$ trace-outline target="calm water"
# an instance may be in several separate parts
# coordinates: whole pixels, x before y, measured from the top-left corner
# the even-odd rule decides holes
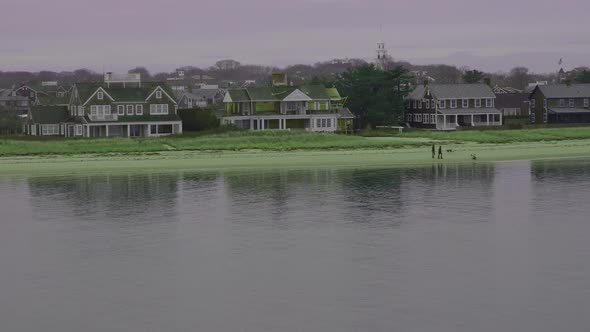
[[[189,173],[0,178],[0,325],[2,331],[139,331],[527,331],[588,331],[590,322],[590,161],[522,162],[401,169],[258,171],[239,173]]]

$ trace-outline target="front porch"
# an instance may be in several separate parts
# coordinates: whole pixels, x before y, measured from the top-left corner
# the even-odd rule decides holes
[[[460,127],[473,127],[496,126],[502,126],[502,113],[496,110],[497,111],[485,112],[474,112],[470,113],[466,112],[458,113],[449,113],[451,112],[436,115],[436,130],[455,130]]]
[[[103,123],[99,124],[86,124],[83,128],[83,137],[153,137],[173,135],[182,133],[182,122],[171,122],[169,123],[139,123],[113,124],[111,123],[107,124]]]
[[[338,117],[334,114],[327,114],[323,116],[305,116],[295,115],[273,116],[253,116],[231,117],[226,117],[222,119],[222,124],[233,125],[243,129],[256,130],[302,130],[316,132],[334,132],[338,130]]]

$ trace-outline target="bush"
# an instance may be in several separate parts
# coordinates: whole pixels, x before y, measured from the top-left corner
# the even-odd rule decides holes
[[[183,130],[188,131],[200,131],[214,129],[220,127],[220,121],[216,116],[213,110],[209,109],[200,109],[194,108],[192,109],[178,110],[178,114],[182,121],[183,125]]]

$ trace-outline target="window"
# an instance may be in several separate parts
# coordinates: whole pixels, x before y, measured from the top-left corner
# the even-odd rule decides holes
[[[584,101],[584,107],[586,108],[590,107],[590,100],[589,98],[585,98]]]
[[[535,99],[531,99],[530,104],[531,102],[531,108],[533,108],[533,110],[536,106],[536,101]]]
[[[322,119],[317,119],[317,127],[320,128],[321,128],[321,123],[322,125],[321,120]]]
[[[535,117],[535,113],[533,112],[531,112],[531,123],[535,123],[536,121]]]
[[[64,97],[65,95],[65,93],[63,92],[57,92],[57,97]]]
[[[571,108],[575,107],[575,100],[573,99],[569,99],[568,104],[569,107]]]
[[[324,127],[325,128],[327,124],[327,120],[326,119],[322,119],[322,127]]]
[[[153,115],[157,115],[168,114],[168,104],[151,104],[150,107],[150,114]]]
[[[126,105],[127,115],[133,115],[134,113],[134,106],[132,105]]]
[[[419,100],[418,103],[418,109],[422,109],[422,100]]]
[[[451,99],[450,102],[450,108],[455,109],[453,108],[457,108],[457,100],[455,99]]]
[[[59,125],[57,124],[50,124],[46,125],[42,125],[42,135],[59,135]]]
[[[462,99],[462,108],[468,108],[469,106],[469,100],[467,99]]]
[[[477,108],[481,108],[481,99],[475,99],[475,107]]]
[[[157,92],[156,90],[156,99],[161,99],[162,97],[162,93],[159,89]]]
[[[428,120],[430,119],[429,114],[423,114],[423,121],[425,124],[429,124],[430,121]]]
[[[547,113],[546,109],[543,113],[543,122],[546,123],[547,123]]]
[[[560,99],[559,102],[559,107],[565,107],[565,101],[564,99]]]
[[[547,108],[547,99],[543,99],[543,104],[544,108]]]
[[[286,105],[287,111],[297,111],[297,103],[295,102],[287,102]]]
[[[98,113],[98,106],[94,105],[92,105],[91,108],[91,113],[90,111],[91,116],[96,116]]]
[[[78,116],[84,116],[84,107],[82,106],[78,106]]]
[[[100,92],[100,90],[97,94],[97,99],[99,100],[103,100],[104,98],[103,92]]]
[[[327,119],[327,127],[330,128],[332,127],[331,120],[332,119]]]
[[[430,109],[430,100],[428,99],[426,100],[425,101],[425,109]]]
[[[440,100],[439,103],[439,107],[443,109],[446,108],[446,100]]]
[[[486,108],[492,108],[494,106],[493,99],[494,98],[486,98]]]
[[[136,114],[137,115],[143,115],[143,105],[139,104],[135,106]]]
[[[413,100],[413,109],[417,109],[417,101],[415,100]]]
[[[120,115],[125,115],[125,106],[123,105],[117,105],[117,114]]]
[[[436,115],[434,114],[430,114],[430,122],[431,124],[435,124],[436,122]]]
[[[82,136],[82,125],[76,125],[76,135],[78,136]]]

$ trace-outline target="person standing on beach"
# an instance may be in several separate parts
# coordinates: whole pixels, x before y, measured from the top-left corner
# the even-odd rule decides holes
[[[435,145],[434,143],[432,146],[432,159],[436,158],[435,157],[436,150]]]
[[[440,147],[439,145],[438,154],[438,159],[443,159],[442,148],[442,144]]]

